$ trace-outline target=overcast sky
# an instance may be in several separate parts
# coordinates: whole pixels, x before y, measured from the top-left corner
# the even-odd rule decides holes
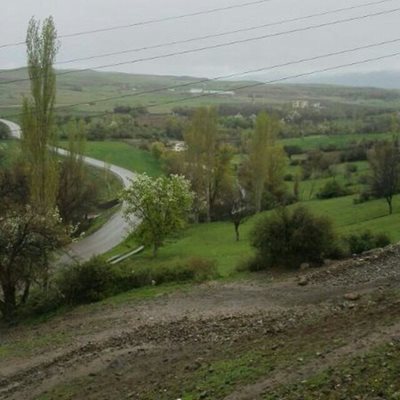
[[[284,62],[400,37],[400,11],[395,13],[279,37],[271,38],[214,50],[110,68],[109,70],[136,73],[167,74],[215,77]],[[179,20],[66,39],[62,40],[58,61],[151,45],[243,28],[369,2],[373,0],[273,0],[265,3],[242,8]],[[28,20],[33,16],[42,19],[50,15],[54,16],[59,34],[67,34],[79,31],[109,27],[244,3],[250,0],[40,0],[2,0],[8,4],[2,7],[0,30],[0,44],[24,40]],[[400,0],[392,0],[387,3],[294,23],[243,33],[166,48],[69,64],[68,67],[79,68],[93,67],[105,64],[129,61],[134,59],[247,38],[355,16],[363,15],[379,11],[400,8]],[[274,77],[317,69],[400,51],[400,42],[379,48],[282,69],[273,73]],[[24,65],[25,49],[21,46],[0,50],[0,68],[12,68]],[[400,69],[400,57],[344,70],[352,72],[360,70]]]

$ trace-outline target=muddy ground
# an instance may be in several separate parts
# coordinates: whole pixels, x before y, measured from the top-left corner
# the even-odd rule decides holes
[[[188,399],[262,399],[281,386],[297,382],[306,382],[309,377],[328,368],[332,368],[350,358],[362,355],[382,345],[396,342],[400,337],[400,247],[392,247],[343,262],[331,263],[321,269],[310,269],[300,273],[254,275],[251,280],[230,283],[214,282],[151,299],[98,307],[81,308],[53,318],[43,323],[1,328],[0,367],[0,399]]]

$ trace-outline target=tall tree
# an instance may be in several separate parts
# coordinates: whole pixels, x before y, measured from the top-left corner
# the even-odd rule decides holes
[[[93,207],[96,201],[97,193],[97,186],[90,181],[83,160],[83,156],[86,140],[85,126],[83,121],[70,121],[67,126],[68,138],[68,155],[62,160],[59,177],[59,186],[57,200],[57,204],[62,220],[66,223],[71,223],[75,224],[79,223],[83,220]]]
[[[371,176],[370,189],[373,195],[379,198],[384,198],[388,205],[390,215],[393,211],[393,198],[400,188],[400,153],[397,141],[394,140],[390,142],[379,143],[369,152],[368,159],[372,172]]]
[[[279,122],[274,118],[263,112],[258,115],[256,123],[256,128],[249,145],[248,165],[247,166],[254,201],[254,208],[256,212],[260,212],[262,208],[262,200],[266,190],[274,191],[282,182],[285,163],[285,155],[282,147],[278,146],[276,142],[277,134],[279,130]]]
[[[214,193],[213,192],[213,179],[216,170],[218,147],[218,131],[217,114],[215,109],[202,107],[198,109],[193,116],[189,130],[185,135],[185,141],[187,146],[186,159],[186,174],[188,178],[192,183],[192,187],[196,194],[196,201],[195,208],[201,209],[201,202],[205,204],[207,222],[211,221],[211,211]]]
[[[32,18],[29,23],[26,40],[27,48],[27,61],[30,84],[30,98],[24,98],[23,103],[22,132],[22,146],[24,158],[29,165],[30,177],[30,194],[33,207],[44,209],[52,209],[55,205],[58,187],[58,170],[55,153],[48,147],[55,143],[54,115],[54,106],[56,94],[56,77],[53,67],[58,49],[57,35],[53,19],[50,17],[41,24]]]

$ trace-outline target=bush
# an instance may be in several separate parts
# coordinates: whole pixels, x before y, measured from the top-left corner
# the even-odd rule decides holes
[[[358,166],[354,164],[348,163],[345,168],[346,172],[346,173],[350,174],[355,173],[358,171]]]
[[[329,199],[348,195],[349,194],[347,190],[335,180],[331,180],[326,183],[320,190],[317,194],[317,198],[320,199]]]
[[[359,234],[352,234],[343,238],[349,248],[350,254],[360,254],[366,251],[371,250],[376,248],[380,248],[388,246],[391,242],[389,237],[383,233],[374,234],[369,231],[364,232]]]
[[[215,262],[200,258],[192,258],[185,260],[178,259],[155,267],[141,266],[131,268],[128,263],[122,264],[118,266],[111,266],[107,264],[100,258],[95,258],[84,264],[77,265],[66,269],[59,275],[56,281],[56,286],[62,297],[64,304],[78,304],[94,302],[101,300],[108,296],[130,290],[155,284],[187,282],[191,281],[196,282],[202,282],[206,280],[215,278],[217,275],[217,270]]]
[[[116,279],[115,284],[119,291],[123,291],[150,285],[155,284],[159,284],[175,282],[187,282],[192,281],[197,282],[201,282],[218,277],[216,264],[212,261],[201,258],[191,258],[186,260],[179,259],[162,264],[156,267],[151,268],[142,266],[129,270],[127,269],[128,265],[122,265],[118,267],[115,272]]]
[[[293,175],[289,173],[284,176],[284,181],[288,182],[292,182],[294,179]]]
[[[64,300],[60,292],[55,287],[51,287],[45,291],[37,289],[32,292],[27,302],[23,307],[21,311],[21,316],[38,316],[56,311],[59,308],[63,306]]]
[[[153,285],[159,285],[165,283],[202,282],[216,278],[218,274],[215,262],[198,257],[186,259],[178,259],[153,267],[143,266],[130,268],[129,262],[116,266],[111,266],[100,258],[94,258],[86,263],[67,267],[58,274],[48,290],[44,291],[38,288],[32,293],[28,302],[21,311],[23,317],[43,315],[55,311],[61,307],[95,302],[116,294],[138,288]]]
[[[86,263],[80,264],[65,268],[56,279],[56,286],[60,292],[66,304],[80,304],[94,302],[98,301],[113,293],[114,289],[114,281],[115,277],[110,265],[106,264],[101,258],[94,258]]]
[[[369,175],[364,175],[366,174],[359,176],[358,181],[361,185],[366,185],[370,184],[371,180]]]
[[[254,256],[250,258],[249,259],[241,260],[237,266],[236,265],[236,270],[239,272],[248,272],[246,271],[254,272],[258,272],[263,270],[266,269],[265,263],[263,261],[260,256]]]
[[[364,191],[360,192],[358,197],[354,199],[353,198],[353,203],[356,204],[361,204],[366,202],[370,200],[371,200],[372,196],[370,192],[366,190],[367,191]]]
[[[251,235],[251,243],[257,250],[257,265],[263,265],[264,267],[281,266],[294,268],[298,268],[303,262],[316,263],[321,263],[325,257],[329,257],[335,249],[336,240],[331,221],[324,217],[317,217],[313,215],[304,207],[299,207],[290,212],[286,208],[282,209],[267,217],[259,221],[256,225]]]

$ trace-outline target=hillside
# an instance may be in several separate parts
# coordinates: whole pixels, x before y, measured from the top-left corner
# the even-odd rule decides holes
[[[336,85],[358,87],[371,87],[387,89],[400,89],[400,71],[391,70],[379,71],[365,72],[359,71],[351,73],[344,73],[316,76],[303,81],[307,83],[312,83]]]
[[[195,106],[201,104],[256,104],[281,106],[296,100],[306,100],[394,108],[400,106],[400,90],[388,90],[373,88],[358,88],[311,84],[307,85],[292,84],[282,85],[260,85],[255,81],[208,81],[204,78],[169,76],[138,75],[110,72],[60,70],[58,78],[58,92],[57,103],[58,107],[68,104],[80,104],[68,109],[68,113],[93,113],[112,109],[116,105],[141,105],[148,106],[152,112],[163,112],[171,110],[174,106]],[[0,71],[0,114],[4,116],[17,113],[20,107],[23,96],[28,94],[28,85],[26,69],[21,69],[14,71]],[[219,91],[211,96],[201,96],[211,92]],[[141,95],[137,94],[144,91],[153,93]],[[113,98],[107,101],[100,101],[106,98]]]
[[[303,271],[300,276],[307,286],[300,286],[297,273],[276,274],[273,270],[247,281],[229,282],[222,281],[198,286],[153,288],[132,292],[42,320],[1,331],[0,360],[0,399],[74,400],[85,399],[197,400],[201,399],[234,400],[321,398],[340,399],[367,398],[398,399],[394,395],[399,392],[400,352],[399,331],[400,327],[398,247],[390,247],[355,259],[328,265],[322,269]]]

